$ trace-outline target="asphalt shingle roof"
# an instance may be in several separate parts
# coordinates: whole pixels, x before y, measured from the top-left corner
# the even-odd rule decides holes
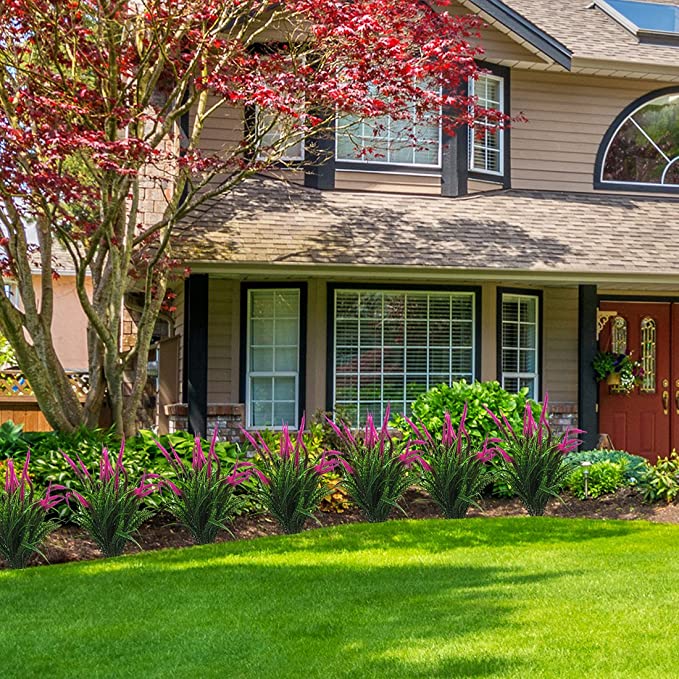
[[[598,7],[594,7],[591,0],[559,0],[555,3],[551,0],[504,0],[505,4],[536,25],[571,50],[574,57],[582,57],[679,67],[679,46],[671,46],[639,43],[638,39],[618,22]],[[677,0],[652,0],[664,4],[677,4]]]
[[[529,271],[646,274],[679,274],[679,199],[605,194],[573,194],[539,191],[502,190],[456,198],[356,192],[322,192],[264,177],[246,181],[227,195],[210,200],[180,228],[176,245],[178,256],[191,263],[366,265]]]

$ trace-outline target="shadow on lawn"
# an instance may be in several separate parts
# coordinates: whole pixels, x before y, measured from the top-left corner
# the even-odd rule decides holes
[[[473,677],[502,676],[530,661],[530,655],[510,648],[484,648],[476,643],[493,640],[506,624],[518,625],[512,617],[537,586],[572,574],[565,572],[535,572],[509,567],[431,563],[422,559],[391,566],[386,555],[352,566],[340,567],[335,563],[292,554],[289,561],[229,560],[210,561],[226,551],[221,547],[160,554],[141,566],[139,556],[102,562],[94,573],[94,564],[75,563],[52,569],[33,569],[0,594],[0,611],[18,611],[5,642],[15,649],[15,665],[28,677],[44,672],[59,677],[58,665],[70,658],[79,676],[101,676],[101,658],[116,658],[116,667],[123,675],[134,668],[135,676],[157,675],[159,661],[174,676],[304,677]],[[59,621],[46,622],[43,610],[59,610]],[[180,554],[185,558],[184,567],[177,568]]]

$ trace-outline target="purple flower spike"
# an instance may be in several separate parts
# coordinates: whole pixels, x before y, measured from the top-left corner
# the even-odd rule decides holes
[[[10,495],[14,493],[18,490],[19,486],[19,480],[16,473],[13,460],[9,459],[7,463],[7,468],[5,482],[5,492]]]
[[[538,427],[536,423],[534,418],[530,401],[526,401],[524,413],[523,435],[527,437],[531,437],[538,431]]]
[[[194,448],[192,458],[192,466],[195,471],[200,471],[206,463],[207,461],[203,452],[200,437],[195,437],[194,442]]]
[[[366,418],[365,433],[365,439],[364,437],[365,445],[369,448],[373,448],[378,442],[378,434],[374,424],[374,420],[372,414],[368,414]]]
[[[114,474],[113,468],[110,461],[109,454],[107,448],[103,448],[102,455],[100,463],[100,473],[99,471],[100,480],[104,482],[108,482],[112,478]]]

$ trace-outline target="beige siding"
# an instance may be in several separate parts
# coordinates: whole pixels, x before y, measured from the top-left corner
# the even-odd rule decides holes
[[[578,294],[577,288],[545,288],[543,295],[543,352],[544,364],[543,377],[544,381],[543,390],[549,393],[550,400],[555,403],[577,403],[578,381]]]
[[[543,326],[544,388],[554,403],[573,403],[577,401],[577,312],[578,300],[576,288],[558,288],[550,287],[543,290]],[[208,376],[208,399],[210,403],[238,403],[240,320],[240,282],[211,278],[210,283]],[[306,378],[306,408],[309,415],[326,406],[327,326],[327,281],[311,280],[308,284],[308,310]],[[482,335],[480,380],[497,380],[497,284],[485,282],[482,286],[482,300],[481,321]],[[176,321],[181,331],[182,307],[180,303]],[[386,281],[366,280],[366,287]]]
[[[209,284],[208,359],[208,403],[238,403],[238,390],[239,370],[238,366],[239,336],[240,287],[238,281],[211,278]]]
[[[596,155],[603,136],[617,115],[629,104],[640,96],[657,88],[657,83],[632,80],[515,70],[512,74],[511,87],[512,115],[524,114],[528,120],[523,123],[516,123],[511,133],[512,188],[589,192],[593,190],[593,174]]]
[[[437,175],[422,175],[392,172],[348,171],[336,170],[336,189],[342,190],[365,191],[392,192],[434,195],[441,195],[441,178]]]

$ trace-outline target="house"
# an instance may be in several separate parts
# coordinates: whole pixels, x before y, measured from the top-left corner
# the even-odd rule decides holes
[[[229,195],[211,200],[183,226],[178,248],[192,271],[177,301],[176,333],[179,337],[181,389],[176,402],[165,407],[172,425],[204,432],[218,424],[224,435],[233,435],[239,426],[268,427],[298,423],[301,413],[338,407],[357,421],[369,411],[380,414],[388,402],[401,411],[416,394],[435,384],[460,379],[500,380],[508,390],[526,386],[538,400],[548,393],[557,426],[578,425],[586,431],[586,445],[596,445],[599,433],[607,433],[616,447],[651,456],[679,447],[679,55],[679,4],[625,0],[458,0],[448,11],[477,13],[487,22],[483,34],[485,75],[472,85],[481,103],[527,119],[504,132],[490,128],[443,139],[436,129],[425,131],[435,142],[428,152],[393,153],[386,133],[383,159],[359,161],[343,134],[336,134],[332,157],[317,167],[249,180]],[[644,364],[643,382],[628,396],[595,381],[591,363],[599,347],[629,353]],[[211,123],[205,142],[215,151],[243,135],[243,115],[235,112]]]

